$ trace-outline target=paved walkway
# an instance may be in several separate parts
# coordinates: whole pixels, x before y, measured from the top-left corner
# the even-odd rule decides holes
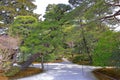
[[[95,68],[90,66],[85,66],[73,64],[69,62],[65,61],[67,62],[57,63],[53,63],[45,64],[45,69],[47,70],[43,73],[36,75],[24,78],[18,79],[19,80],[99,80],[97,79],[96,79],[92,73],[90,72]],[[40,67],[40,64],[34,64],[35,67]]]

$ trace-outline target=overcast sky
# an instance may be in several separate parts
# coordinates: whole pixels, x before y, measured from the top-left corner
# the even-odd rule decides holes
[[[44,15],[46,8],[48,4],[56,4],[61,3],[68,4],[68,0],[36,0],[35,4],[37,5],[37,9],[33,12]]]

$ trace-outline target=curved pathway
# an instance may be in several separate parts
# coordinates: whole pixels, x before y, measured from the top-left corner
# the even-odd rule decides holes
[[[91,71],[95,68],[90,66],[85,66],[73,64],[67,61],[64,62],[60,63],[51,63],[45,64],[45,70],[47,70],[43,73],[36,75],[32,76],[19,79],[17,80],[99,80],[96,78],[95,77],[92,73]],[[40,64],[34,64],[34,67],[40,67]]]

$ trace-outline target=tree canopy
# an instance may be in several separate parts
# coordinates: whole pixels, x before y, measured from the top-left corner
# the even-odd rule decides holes
[[[38,57],[42,58],[41,59],[42,64],[45,56],[45,60],[46,59],[50,57],[56,57],[60,55],[69,55],[68,53],[73,56],[68,58],[71,60],[77,57],[77,59],[80,58],[79,61],[88,61],[90,64],[104,66],[111,65],[109,62],[110,60],[113,64],[113,66],[119,65],[119,60],[120,62],[119,56],[120,48],[119,50],[120,44],[120,39],[119,32],[116,31],[109,26],[119,25],[120,20],[119,15],[120,17],[120,0],[69,0],[69,4],[50,4],[46,7],[46,11],[44,16],[45,20],[43,21],[39,21],[38,18],[39,15],[33,13],[33,10],[36,9],[36,5],[33,4],[34,0],[0,0],[0,27],[2,27],[2,25],[10,25],[9,31],[10,31],[11,36],[15,36],[19,37],[21,41],[20,50],[23,54],[22,53],[22,58],[24,58],[25,57],[28,62],[25,62],[24,68],[29,65]]]
[[[56,4],[58,5],[54,4],[49,4],[46,9],[46,14],[44,16],[45,20],[54,21],[52,20],[56,21],[54,20],[59,21],[62,19],[66,12],[70,10],[71,9],[70,5],[62,4]]]
[[[37,14],[33,14],[33,10],[36,9],[36,5],[34,4],[33,3],[34,0],[0,0],[0,15],[1,13],[0,18],[0,22],[3,22],[4,24],[8,24],[13,22],[14,18],[15,17],[19,15],[34,15],[34,16]]]

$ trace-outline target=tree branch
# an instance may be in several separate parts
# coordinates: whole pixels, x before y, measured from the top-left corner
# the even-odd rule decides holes
[[[106,3],[107,5],[112,6],[120,7],[120,4],[118,3],[110,4],[112,3]]]
[[[119,10],[112,15],[107,16],[100,18],[100,20],[103,19],[103,20],[113,18],[119,20],[119,19],[115,17],[120,15],[120,10]]]

